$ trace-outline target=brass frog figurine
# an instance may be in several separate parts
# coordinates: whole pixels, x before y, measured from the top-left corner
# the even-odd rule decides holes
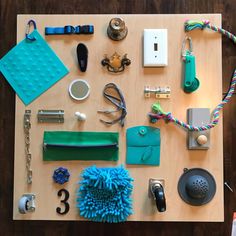
[[[131,64],[131,60],[127,58],[127,54],[125,54],[121,59],[121,57],[116,51],[109,59],[107,55],[105,55],[103,60],[101,61],[102,65],[107,67],[108,71],[111,72],[116,73],[124,71],[125,67],[125,66],[129,66]]]

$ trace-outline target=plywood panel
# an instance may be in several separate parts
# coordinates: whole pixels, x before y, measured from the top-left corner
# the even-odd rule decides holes
[[[182,43],[185,36],[183,29],[183,23],[185,19],[208,19],[215,25],[221,26],[221,17],[218,13],[214,15],[118,15],[124,18],[129,30],[127,38],[119,42],[112,41],[106,35],[107,24],[114,15],[18,15],[17,28],[17,42],[24,38],[25,26],[29,19],[35,19],[40,33],[44,35],[44,26],[55,26],[93,24],[95,28],[95,34],[88,36],[83,35],[49,36],[45,37],[49,44],[70,70],[69,74],[27,107],[22,104],[17,96],[16,101],[15,154],[14,189],[14,219],[41,220],[83,220],[79,215],[75,206],[79,175],[84,168],[93,164],[100,166],[114,166],[125,163],[126,146],[125,141],[126,128],[138,125],[150,125],[146,115],[155,99],[153,98],[145,99],[143,95],[143,89],[145,85],[156,86],[171,86],[171,99],[160,102],[163,108],[182,120],[186,121],[186,109],[192,107],[208,107],[212,110],[220,102],[222,89],[221,52],[221,36],[211,31],[195,31],[188,34],[192,36],[197,66],[197,75],[201,82],[200,88],[194,94],[185,94],[181,88],[182,64],[180,55]],[[207,151],[188,151],[186,147],[186,132],[172,124],[166,124],[162,121],[155,125],[161,129],[161,163],[160,167],[142,166],[126,166],[134,180],[133,202],[134,208],[134,214],[128,218],[132,221],[223,221],[223,169],[222,118],[220,124],[211,131],[211,148]],[[103,131],[120,131],[120,158],[117,163],[92,161],[48,162],[42,162],[42,143],[44,130]],[[184,203],[180,198],[177,192],[177,182],[184,169],[193,167],[199,167],[207,169],[214,175],[217,185],[217,191],[213,200],[207,205],[200,207],[192,207]],[[142,36],[144,28],[168,28],[169,65],[165,68],[142,68]],[[125,127],[121,128],[118,124],[107,128],[99,120],[98,110],[109,106],[104,100],[102,93],[104,85],[110,82],[114,82],[121,88],[126,99],[128,112]],[[53,170],[59,166],[67,167],[71,173],[71,180],[64,186],[70,193],[70,201],[71,209],[67,215],[62,216],[57,214],[55,209],[60,205],[57,192],[61,187],[54,184],[52,180]],[[31,143],[33,178],[33,183],[30,187],[26,183],[23,122],[23,116],[25,109],[32,109]],[[148,197],[148,178],[165,178],[165,191],[167,202],[167,211],[163,213],[158,213],[153,203]],[[132,63],[123,74],[112,75],[102,68],[100,62],[106,52],[109,56],[116,51],[120,54],[127,53]],[[75,102],[69,97],[68,88],[70,82],[77,78],[86,79],[91,87],[91,96],[83,102]],[[65,109],[65,124],[38,124],[36,117],[38,109]],[[17,204],[21,194],[31,192],[36,194],[37,209],[33,214],[22,215],[18,213]],[[79,72],[77,67],[76,48],[79,42],[85,43],[89,50],[89,58],[87,72],[83,74]],[[80,125],[74,115],[76,111],[87,113],[87,121]]]

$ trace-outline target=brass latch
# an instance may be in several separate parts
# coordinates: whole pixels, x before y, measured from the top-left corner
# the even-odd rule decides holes
[[[148,98],[151,96],[151,93],[155,94],[156,98],[166,98],[164,99],[170,98],[170,95],[171,91],[170,87],[166,86],[168,87],[160,87],[150,88],[150,86],[145,86],[144,91],[144,95],[147,99]]]
[[[37,115],[38,119],[38,122],[41,123],[64,123],[64,110],[39,110]]]

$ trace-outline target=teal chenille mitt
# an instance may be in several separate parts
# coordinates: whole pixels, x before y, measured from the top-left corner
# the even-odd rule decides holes
[[[80,216],[81,216],[90,220],[100,222],[116,223],[126,221],[128,216],[132,214],[132,201],[130,197],[133,189],[132,183],[133,179],[129,175],[128,171],[121,166],[117,167],[97,168],[96,166],[92,166],[87,168],[81,173],[82,181],[79,182],[80,186],[78,193],[77,206],[80,212]]]

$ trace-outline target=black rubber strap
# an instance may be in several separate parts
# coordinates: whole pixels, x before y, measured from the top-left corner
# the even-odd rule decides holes
[[[86,46],[87,45],[82,44],[84,43],[79,43],[77,47],[77,55],[79,67],[81,71],[81,72],[85,72],[87,68],[88,56],[88,50]]]

